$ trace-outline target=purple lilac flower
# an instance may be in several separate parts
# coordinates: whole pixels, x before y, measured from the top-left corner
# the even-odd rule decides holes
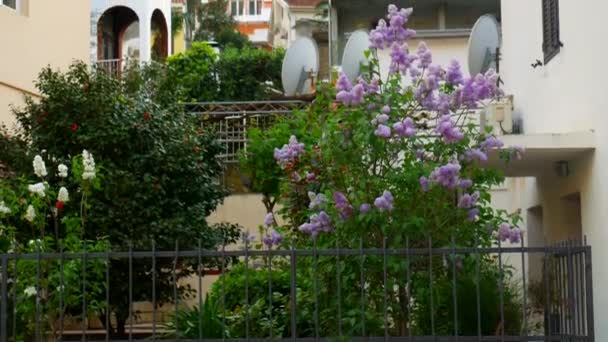
[[[501,223],[499,226],[498,232],[498,236],[499,240],[504,242],[505,241],[509,239],[510,239],[511,234],[510,230],[510,225],[507,223]]]
[[[371,209],[371,205],[368,203],[362,203],[359,210],[362,213],[366,213],[370,211]]]
[[[460,64],[457,60],[453,59],[450,63],[447,70],[446,77],[446,82],[451,85],[456,86],[457,86],[463,83],[464,78],[462,72]]]
[[[473,181],[469,179],[461,179],[459,182],[459,187],[464,190],[465,190],[469,188],[473,185]]]
[[[385,125],[381,124],[380,125],[379,124],[374,132],[375,135],[381,138],[387,139],[390,138],[391,134],[391,128]]]
[[[373,76],[375,77],[368,83],[367,82],[363,77],[359,76],[358,79],[358,84],[360,84],[363,88],[364,94],[368,95],[373,94],[375,94],[379,92],[379,80],[377,76]]]
[[[475,206],[479,197],[479,192],[476,192],[472,194],[466,194],[462,195],[459,201],[458,206],[460,208],[464,208],[466,209],[471,208]]]
[[[310,201],[309,205],[309,209],[314,209],[320,206],[328,201],[327,197],[323,194],[319,193],[320,194],[316,194],[312,192],[308,192],[308,196]]]
[[[375,207],[379,209],[381,211],[389,211],[393,210],[393,203],[394,199],[391,193],[387,190],[385,190],[381,196],[375,199],[374,203]]]
[[[335,205],[339,212],[340,218],[344,220],[349,218],[353,216],[354,212],[353,208],[352,207],[348,202],[347,198],[346,197],[343,193],[335,191],[333,195],[333,198]]]
[[[358,84],[353,87],[351,94],[352,94],[351,103],[351,104],[356,105],[361,104],[364,100],[364,89],[362,85]]]
[[[388,18],[390,25],[384,20],[380,20],[376,28],[370,32],[370,48],[383,49],[390,46],[396,42],[401,44],[415,35],[415,31],[405,27],[412,12],[413,12],[411,8],[398,10],[396,6],[390,4],[388,11]]]
[[[438,94],[435,100],[435,110],[436,110],[441,114],[449,114],[450,112],[450,96],[446,94],[442,93]]]
[[[417,79],[421,74],[421,70],[415,66],[411,66],[409,69],[410,77],[413,79]]]
[[[306,172],[306,180],[309,182],[314,182],[316,179],[316,174],[313,172]]]
[[[322,232],[329,233],[333,230],[332,229],[331,220],[328,214],[322,211],[317,214],[312,215],[309,222],[302,224],[299,228],[299,230],[314,237],[319,236],[317,235]]]
[[[521,242],[522,232],[519,228],[516,227],[511,230],[509,238],[511,243],[514,244],[519,243]]]
[[[481,162],[485,162],[489,159],[488,158],[487,154],[479,149],[474,148],[466,151],[465,151],[464,155],[464,159],[468,161],[472,161],[476,160]]]
[[[283,239],[282,235],[272,228],[270,231],[270,236],[264,237],[263,239],[263,243],[269,248],[276,245],[280,245],[282,243]]]
[[[410,137],[415,135],[416,133],[413,120],[409,117],[407,117],[407,118],[401,121],[396,122],[393,126],[393,131],[394,129],[395,134],[404,137]]]
[[[461,167],[457,162],[452,162],[445,165],[441,166],[437,168],[431,173],[430,178],[431,182],[437,183],[449,189],[455,189],[459,184],[459,174]]]
[[[442,135],[444,142],[449,144],[456,143],[461,140],[464,136],[462,132],[456,127],[455,127],[450,115],[443,115],[440,120],[436,128],[436,132]]]
[[[453,105],[458,107],[462,106],[472,108],[476,108],[479,101],[485,100],[501,94],[502,92],[497,86],[498,75],[492,70],[490,70],[483,75],[479,74],[473,77],[464,79],[454,93],[452,94],[453,98]]]
[[[382,108],[382,112],[387,115],[390,114],[391,110],[391,107],[387,105],[384,105]]]
[[[485,141],[484,141],[480,144],[481,150],[498,149],[504,147],[504,143],[500,140],[494,136],[488,136]]]
[[[274,216],[272,212],[268,212],[265,217],[264,224],[265,227],[269,227],[275,224],[275,220]]]
[[[389,120],[389,116],[385,114],[378,114],[374,120],[372,120],[372,124],[384,124]]]
[[[426,68],[430,66],[432,62],[432,54],[425,42],[420,42],[418,48],[417,53],[416,53],[418,57],[418,64],[420,68]]]
[[[429,181],[425,176],[421,176],[419,180],[421,187],[424,192],[427,192],[429,187]]]
[[[283,146],[281,149],[275,148],[274,153],[274,157],[283,169],[288,163],[292,162],[300,155],[305,152],[305,145],[298,142],[296,137],[292,135],[289,140],[289,143]]]
[[[342,73],[340,73],[339,77],[336,84],[336,89],[339,93],[341,91],[345,91],[349,92],[352,88],[352,85],[349,79],[346,74]]]
[[[406,43],[402,44],[394,43],[391,49],[390,58],[391,56],[391,63],[389,67],[389,72],[392,74],[398,73],[405,74],[417,57],[408,53],[408,47]]]
[[[376,104],[374,103],[369,103],[366,107],[367,111],[371,112],[375,110],[376,108]]]
[[[479,214],[479,209],[477,208],[471,208],[467,213],[467,221],[472,222],[476,221]]]

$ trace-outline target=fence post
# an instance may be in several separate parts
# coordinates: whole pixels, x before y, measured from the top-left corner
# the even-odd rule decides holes
[[[584,251],[585,255],[585,280],[586,290],[585,288],[586,296],[587,324],[587,334],[590,341],[595,341],[594,326],[594,319],[593,292],[592,267],[592,252],[590,246],[586,246]]]
[[[7,342],[7,324],[8,316],[7,311],[8,296],[7,292],[8,274],[8,264],[6,256],[2,256],[2,261],[1,259],[2,267],[1,279],[0,298],[1,309],[0,316],[0,342]]]

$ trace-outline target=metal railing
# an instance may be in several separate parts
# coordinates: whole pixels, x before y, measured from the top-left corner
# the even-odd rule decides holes
[[[339,340],[360,341],[594,341],[593,299],[591,247],[572,242],[551,246],[525,247],[523,241],[519,247],[457,247],[453,241],[444,247],[434,247],[431,239],[411,242],[407,238],[402,247],[389,247],[386,237],[380,248],[363,247],[363,240],[355,247],[326,249],[297,247],[293,242],[287,249],[268,250],[250,249],[248,244],[241,250],[206,250],[200,249],[157,251],[154,247],[145,251],[138,250],[72,253],[48,253],[39,251],[33,254],[0,254],[0,342],[17,341],[24,332],[17,322],[28,319],[17,307],[30,305],[34,316],[29,319],[30,334],[22,339],[34,341],[71,339],[75,336],[83,340],[99,338],[108,342],[146,338],[169,341],[201,340],[242,341],[290,341],[303,342]],[[189,260],[199,296],[194,306],[203,307],[202,285],[205,273],[201,265],[210,259],[217,260],[223,275],[217,280],[221,295],[217,309],[211,312],[198,310],[194,321],[182,322],[176,319],[184,308],[177,275],[185,270],[182,261]],[[95,280],[91,274],[97,267],[104,290],[97,294],[98,307],[115,308],[119,299],[110,296],[111,289],[117,285],[128,286],[129,294],[120,302],[129,307],[125,336],[112,336],[108,329],[91,330],[86,323],[93,300],[87,294]],[[68,332],[64,329],[66,292],[71,285],[63,276],[68,266],[81,277],[76,289],[83,292],[81,303],[68,303],[81,311],[72,312],[72,318],[80,319],[80,330]],[[158,306],[160,277],[172,280],[173,298],[169,303],[169,322],[161,322]],[[147,322],[147,329],[141,329],[142,322],[134,308],[135,301],[141,297],[152,298],[152,320]],[[27,267],[36,271],[29,297],[17,292]],[[59,266],[61,284],[55,289],[46,288],[50,281],[45,272],[51,264]],[[120,280],[113,276],[112,262],[128,263],[128,277]],[[44,315],[50,303],[58,303],[61,317]],[[208,324],[210,313],[222,332],[211,334]],[[148,283],[148,294],[133,293],[134,286]],[[236,269],[235,262],[241,265],[242,278],[228,279]],[[105,327],[117,318],[105,314]],[[267,305],[273,310],[259,310],[258,305]],[[229,332],[238,324],[242,332]],[[55,319],[54,330],[49,329],[51,319]],[[534,272],[540,260],[540,275]],[[279,272],[286,276],[273,278]],[[286,283],[277,283],[277,279],[284,279]],[[233,320],[239,313],[242,320]],[[29,260],[27,266],[18,263]],[[257,272],[265,272],[260,279]]]
[[[238,163],[238,155],[241,150],[246,150],[248,143],[247,133],[249,128],[254,128],[266,129],[272,126],[278,116],[288,116],[296,110],[302,110],[311,103],[303,101],[250,101],[248,102],[223,102],[189,103],[185,104],[186,111],[194,115],[201,116],[203,127],[211,129],[218,134],[218,140],[224,147],[224,153],[219,156],[224,163],[229,164],[233,164]]]
[[[126,59],[104,59],[96,61],[96,66],[97,70],[102,70],[110,75],[118,78],[121,76],[124,69],[127,65],[129,61]]]

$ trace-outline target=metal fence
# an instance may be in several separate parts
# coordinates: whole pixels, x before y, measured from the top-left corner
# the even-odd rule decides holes
[[[54,253],[38,250],[33,254],[0,254],[0,341],[97,340],[112,341],[142,339],[166,340],[279,341],[471,341],[594,341],[591,247],[574,242],[538,247],[511,247],[461,248],[452,244],[445,247],[433,247],[433,241],[405,242],[403,248],[390,248],[385,238],[381,248],[360,247],[323,249],[295,247],[272,250],[251,249],[248,245],[238,250],[207,250],[199,249],[160,251],[153,247],[148,251],[133,250],[72,253]],[[213,311],[197,310],[188,322],[177,319],[185,306],[181,291],[184,287],[178,275],[188,268],[192,273],[192,281],[199,295],[190,305],[205,307],[201,289],[207,273],[202,266],[209,260],[215,261],[222,276],[217,280],[222,296]],[[92,329],[88,322],[94,305],[103,327],[114,325],[117,317],[103,314],[106,307],[115,308],[119,299],[109,294],[115,286],[128,287],[128,296],[121,299],[129,309],[123,336],[110,334],[109,328]],[[152,313],[145,323],[135,306],[142,297],[151,301]],[[172,288],[172,295],[163,312],[159,307],[161,283],[167,285],[167,278]],[[117,261],[128,265],[128,275],[118,279],[113,266]],[[69,332],[66,323],[68,318],[80,323]],[[69,290],[78,295],[76,302],[67,303]],[[231,281],[226,278],[236,274],[239,264],[242,277]],[[97,294],[89,294],[95,282],[102,284]],[[208,322],[214,322],[218,329],[214,334]],[[144,286],[146,295],[133,291]],[[48,272],[55,264],[59,274]],[[68,270],[79,277],[68,279]],[[260,310],[258,305],[266,305],[271,310]],[[241,331],[233,332],[233,327],[242,327]],[[28,272],[35,277],[26,280]]]

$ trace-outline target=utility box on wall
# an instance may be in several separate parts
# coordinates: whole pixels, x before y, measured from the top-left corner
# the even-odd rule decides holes
[[[508,96],[487,105],[485,109],[481,114],[481,124],[483,128],[488,125],[492,127],[493,134],[498,135],[509,134],[513,133],[513,119],[512,115],[513,105],[513,96]]]

